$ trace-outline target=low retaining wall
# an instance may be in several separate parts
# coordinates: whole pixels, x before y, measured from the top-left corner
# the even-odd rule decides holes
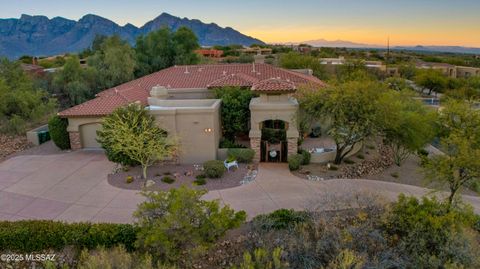
[[[43,125],[39,127],[29,131],[26,133],[27,139],[29,142],[37,146],[50,140],[50,137],[46,133],[48,133],[49,129],[48,130],[48,125]],[[46,137],[47,136],[44,141],[40,141],[39,133],[45,133]]]
[[[333,162],[335,159],[336,154],[336,150],[332,150],[334,151],[319,153],[311,153],[311,158],[310,163],[324,163]],[[357,143],[349,154],[346,155],[346,157],[349,157],[359,152],[363,146],[363,143]]]

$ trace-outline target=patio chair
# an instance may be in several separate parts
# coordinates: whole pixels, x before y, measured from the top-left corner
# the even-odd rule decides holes
[[[230,172],[230,168],[232,167],[236,167],[237,169],[239,168],[238,163],[236,160],[232,162],[227,162],[227,160],[225,160],[224,163],[224,165],[228,172],[229,170]]]

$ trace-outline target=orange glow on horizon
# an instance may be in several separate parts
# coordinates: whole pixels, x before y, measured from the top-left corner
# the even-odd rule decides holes
[[[431,29],[421,28],[413,30],[411,29],[383,29],[379,28],[375,29],[332,29],[287,27],[271,29],[264,29],[260,28],[252,29],[245,29],[243,32],[248,35],[258,38],[268,43],[299,42],[312,40],[323,39],[330,41],[340,40],[372,45],[386,45],[389,36],[391,46],[405,46],[426,45],[480,47],[480,32],[480,28],[472,26],[473,27],[453,28],[437,28]],[[478,32],[478,34],[472,34]]]

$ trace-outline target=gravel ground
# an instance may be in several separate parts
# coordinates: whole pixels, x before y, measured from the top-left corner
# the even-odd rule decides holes
[[[207,183],[206,185],[198,186],[193,184],[196,176],[203,173],[201,171],[197,171],[193,165],[158,165],[149,168],[147,177],[155,182],[155,185],[150,190],[168,190],[173,188],[177,188],[183,185],[200,189],[216,190],[230,188],[240,186],[240,182],[245,176],[249,170],[255,168],[251,165],[239,164],[239,169],[231,169],[230,173],[227,170],[221,179],[206,179]],[[145,180],[141,179],[141,167],[135,167],[128,171],[122,171],[108,175],[108,180],[109,184],[122,189],[141,190],[145,184]],[[162,182],[162,178],[167,176],[176,180],[171,184]],[[125,182],[128,176],[133,176],[134,181],[130,183]]]

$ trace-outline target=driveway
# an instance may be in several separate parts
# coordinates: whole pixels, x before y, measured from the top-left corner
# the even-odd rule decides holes
[[[102,152],[77,151],[70,153],[41,156],[28,155],[15,157],[0,163],[0,219],[7,220],[34,219],[52,219],[72,222],[81,221],[127,223],[132,221],[132,214],[138,204],[145,199],[136,191],[119,189],[108,184],[107,175],[115,166],[107,160]],[[229,189],[212,191],[206,194],[205,199],[217,199],[237,210],[245,210],[251,218],[258,214],[267,213],[280,208],[307,209],[330,209],[370,202],[373,198],[377,199],[395,200],[399,193],[418,196],[430,193],[431,190],[419,187],[388,182],[365,180],[337,179],[319,182],[313,182],[298,178],[292,175],[285,164],[261,164],[256,181],[249,184]],[[464,196],[464,200],[473,205],[477,213],[480,212],[480,197]]]
[[[131,222],[131,215],[142,198],[133,191],[119,189],[109,185],[107,181],[107,174],[111,172],[114,165],[107,160],[102,152],[88,151],[78,151],[72,153],[38,156],[18,156],[0,163],[0,219],[8,220],[31,219],[51,219],[69,221],[122,222]]]

